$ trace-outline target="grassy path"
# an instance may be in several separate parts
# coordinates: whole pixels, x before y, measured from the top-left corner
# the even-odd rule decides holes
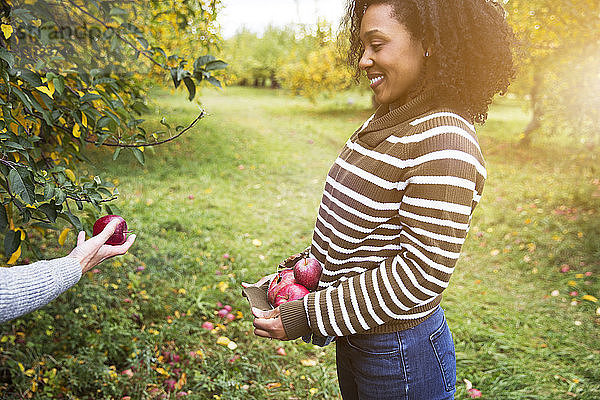
[[[15,335],[14,330],[25,332],[25,344],[4,345],[7,368],[0,368],[0,387],[20,361],[26,370],[52,355],[57,370],[55,390],[66,385],[74,396],[97,392],[106,397],[159,398],[172,378],[192,398],[251,399],[338,398],[333,346],[322,349],[298,342],[278,343],[254,338],[247,303],[240,297],[239,284],[272,272],[280,259],[308,246],[326,172],[349,135],[369,116],[370,111],[349,103],[367,104],[366,99],[346,95],[315,105],[268,90],[230,88],[224,92],[206,91],[201,98],[210,114],[192,132],[174,143],[149,152],[144,168],[125,154],[105,168],[108,176],[118,176],[121,195],[117,204],[139,236],[133,253],[101,269],[50,306],[16,322],[12,327],[0,326],[0,334]],[[457,399],[467,398],[465,379],[482,392],[485,399],[600,399],[600,317],[596,310],[599,304],[585,299],[584,295],[600,296],[600,222],[600,187],[597,155],[559,138],[538,142],[530,152],[513,145],[527,118],[517,105],[506,102],[495,106],[479,135],[488,165],[488,181],[461,259],[442,303],[455,338],[459,370]],[[172,125],[192,120],[198,109],[181,96],[159,91],[158,102]],[[217,302],[231,305],[238,318],[226,324],[216,316]],[[193,364],[169,364],[165,352],[180,354]],[[32,377],[12,375],[14,388],[28,388]],[[120,372],[134,366],[134,376],[110,375],[110,367]],[[73,311],[73,303],[85,310],[86,318]],[[200,327],[204,321],[216,325],[212,331]],[[221,335],[236,343],[225,348]],[[288,355],[282,356],[275,351],[281,346]]]

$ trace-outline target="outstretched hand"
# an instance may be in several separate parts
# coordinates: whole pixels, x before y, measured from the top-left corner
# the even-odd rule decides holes
[[[97,235],[85,241],[86,233],[82,231],[78,233],[77,245],[68,256],[79,260],[82,268],[82,273],[85,273],[106,259],[119,255],[125,254],[135,241],[136,234],[129,236],[124,244],[115,246],[105,244],[106,242],[114,232],[119,223],[117,220],[113,220]]]

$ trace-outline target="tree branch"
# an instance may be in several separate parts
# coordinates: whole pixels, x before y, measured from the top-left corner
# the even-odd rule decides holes
[[[156,142],[151,143],[135,144],[110,143],[102,143],[101,145],[113,147],[143,147],[160,145],[171,141],[177,138],[193,127],[197,121],[201,119],[206,115],[205,110],[202,110],[201,112],[187,127],[183,129],[177,134],[166,139]],[[88,143],[96,144],[96,141],[87,138],[83,139]]]

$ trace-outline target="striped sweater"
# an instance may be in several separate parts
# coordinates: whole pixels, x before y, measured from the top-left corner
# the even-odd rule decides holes
[[[346,143],[341,153],[328,173],[312,239],[311,255],[319,260],[324,268],[318,290],[299,300],[283,304],[280,309],[283,325],[289,339],[293,339],[311,332],[326,336],[342,336],[360,333],[386,333],[411,328],[425,320],[440,302],[443,290],[447,287],[469,228],[473,211],[480,200],[486,174],[483,157],[472,124],[450,109],[434,105],[432,92],[421,95],[406,104],[384,113],[379,109]]]

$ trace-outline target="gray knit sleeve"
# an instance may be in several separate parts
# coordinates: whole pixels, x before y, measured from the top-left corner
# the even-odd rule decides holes
[[[16,266],[9,268],[0,268],[0,324],[35,310],[47,304],[79,281],[82,274],[82,269],[78,260],[70,256],[56,259],[40,261],[29,265]]]

